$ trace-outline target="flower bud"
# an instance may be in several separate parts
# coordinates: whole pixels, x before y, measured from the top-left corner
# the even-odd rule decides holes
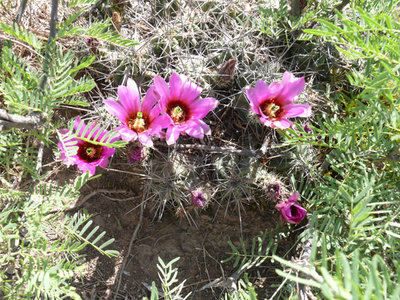
[[[298,204],[297,203],[298,198],[299,200],[299,196],[298,192],[296,192],[285,201],[281,201],[276,205],[276,209],[280,211],[281,215],[281,220],[292,224],[296,224],[301,222],[304,218],[306,216],[307,210]]]

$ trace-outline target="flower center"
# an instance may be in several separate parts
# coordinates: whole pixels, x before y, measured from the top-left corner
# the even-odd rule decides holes
[[[101,158],[103,151],[103,147],[100,145],[96,145],[89,142],[84,142],[83,144],[79,146],[78,153],[77,153],[79,158],[87,162],[93,162],[98,160]]]
[[[179,106],[177,106],[171,110],[170,115],[174,122],[175,123],[182,123],[185,119],[185,115],[186,115],[182,108]]]
[[[185,104],[180,102],[172,102],[168,105],[167,110],[167,112],[175,124],[179,124],[183,123],[189,119],[189,115],[188,110]]]
[[[293,205],[290,207],[291,215],[293,216],[297,216],[298,215],[298,211],[296,207]]]
[[[260,107],[263,113],[267,116],[268,116],[269,120],[273,121],[278,119],[280,114],[282,113],[282,110],[280,106],[274,103],[269,101],[266,101],[260,105]]]
[[[128,121],[128,126],[129,128],[137,133],[141,133],[147,130],[148,129],[147,118],[143,116],[143,113],[141,112],[137,112],[137,114],[135,118],[130,118]]]

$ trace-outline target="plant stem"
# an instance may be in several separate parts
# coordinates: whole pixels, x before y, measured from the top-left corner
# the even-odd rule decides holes
[[[43,69],[44,73],[44,76],[40,85],[40,89],[44,90],[45,85],[46,85],[49,74],[49,67],[51,58],[50,53],[52,49],[53,44],[54,44],[57,31],[56,30],[57,13],[58,9],[58,0],[52,0],[52,5],[50,23],[50,31],[49,38],[47,46]]]
[[[10,114],[6,111],[2,109],[0,109],[0,131],[8,130],[12,128],[34,128],[43,123],[42,116],[39,112],[35,112],[33,113],[29,116],[22,116],[14,114]]]
[[[18,10],[18,12],[14,21],[14,24],[19,24],[22,18],[22,16],[26,8],[26,5],[28,0],[22,0],[20,6]]]

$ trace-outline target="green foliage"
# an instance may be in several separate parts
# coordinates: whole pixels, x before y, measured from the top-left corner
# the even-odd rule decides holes
[[[248,277],[246,273],[244,276],[244,280],[240,279],[238,282],[238,287],[237,291],[234,291],[230,293],[225,293],[224,298],[222,299],[229,300],[256,300],[257,298],[257,294],[254,288],[250,282]]]
[[[113,242],[113,238],[99,243],[104,237],[105,232],[98,233],[98,227],[92,228],[92,221],[89,220],[90,216],[85,213],[76,213],[71,216],[65,215],[64,210],[78,198],[80,189],[90,178],[88,173],[76,179],[74,185],[55,186],[47,184],[39,184],[30,192],[18,192],[11,193],[4,189],[0,190],[1,195],[12,203],[2,209],[0,216],[0,251],[8,254],[0,256],[0,265],[13,275],[11,277],[1,272],[0,288],[9,299],[21,298],[37,298],[60,299],[68,296],[74,299],[81,299],[70,284],[70,280],[74,277],[79,276],[80,272],[85,268],[83,258],[79,252],[89,245],[93,247],[103,254],[109,256],[114,256],[118,254],[115,250],[105,249]]]
[[[32,144],[35,137],[47,144],[51,143],[50,137],[54,129],[52,122],[52,117],[55,109],[61,104],[89,106],[82,93],[89,91],[95,86],[92,79],[84,76],[79,79],[75,79],[79,71],[94,62],[92,57],[84,59],[79,63],[71,51],[64,53],[61,48],[54,50],[54,62],[50,66],[48,84],[44,90],[40,89],[40,84],[42,77],[37,69],[28,64],[11,52],[10,48],[5,46],[2,50],[2,67],[0,91],[7,106],[8,112],[23,115],[29,115],[40,112],[45,120],[44,130],[39,131],[34,129],[29,132],[18,131],[18,134],[0,133],[0,164],[5,170],[9,181],[14,171],[21,167],[24,173],[28,173],[35,176],[38,150]]]
[[[386,263],[381,256],[377,255],[364,257],[356,250],[350,259],[341,251],[336,251],[334,257],[323,258],[321,267],[317,267],[318,271],[313,268],[302,267],[294,263],[278,257],[273,257],[284,266],[289,268],[297,274],[295,275],[281,270],[277,270],[278,274],[293,281],[319,289],[327,299],[398,299],[400,295],[400,286],[398,285],[400,266],[396,260],[394,268]],[[333,266],[328,270],[327,265]]]
[[[279,244],[280,238],[278,231],[272,233],[270,230],[266,230],[259,235],[253,238],[251,244],[251,248],[248,250],[242,239],[240,239],[240,251],[230,240],[228,243],[232,250],[231,255],[226,259],[222,262],[225,263],[234,260],[233,267],[237,269],[236,273],[241,274],[245,272],[254,267],[258,267],[262,264],[268,259],[271,259],[273,254],[275,254]]]
[[[4,32],[5,33],[31,46],[34,50],[38,51],[42,49],[43,48],[43,44],[38,38],[36,35],[28,31],[22,27],[14,24],[13,26],[8,26],[4,23],[0,23],[0,26]]]
[[[88,6],[93,5],[97,2],[99,1],[97,0],[73,0],[69,2],[68,6],[71,7],[85,6],[85,8],[88,8]]]
[[[1,74],[1,79],[0,92],[4,97],[5,102],[10,108],[10,112],[19,112],[25,110],[25,111],[36,110],[39,102],[44,101],[40,98],[44,95],[38,89],[40,82],[40,76],[38,70],[31,66],[29,66],[21,59],[14,55],[9,47],[3,47],[2,52],[2,57],[1,68],[3,71]]]
[[[86,182],[96,178],[87,173],[77,178],[73,184],[56,185],[43,181],[49,174],[39,175],[43,171],[40,167],[42,150],[38,146],[41,142],[44,147],[54,146],[54,137],[61,124],[54,120],[54,113],[61,105],[90,107],[83,94],[95,88],[94,80],[84,72],[95,60],[93,56],[78,58],[74,52],[66,49],[58,43],[45,47],[39,38],[28,30],[16,25],[11,26],[0,24],[5,34],[12,37],[11,42],[4,44],[1,51],[0,94],[4,109],[9,113],[25,116],[40,114],[44,121],[40,127],[27,130],[14,128],[8,131],[0,131],[0,200],[0,290],[6,299],[82,299],[70,282],[83,275],[86,268],[82,250],[89,246],[109,257],[119,255],[117,251],[108,249],[115,239],[106,239],[106,233],[100,231],[98,226],[94,226],[90,215],[85,212],[65,213],[77,200],[80,195],[79,191]],[[72,35],[68,27],[86,10],[85,6],[59,25],[65,29],[65,35]],[[12,44],[25,45],[32,55],[29,60],[14,53]],[[115,136],[116,132],[111,132],[100,138],[98,144],[114,147],[125,145],[125,143],[110,144],[110,140]],[[102,128],[95,124],[87,134],[87,139],[96,138],[95,131]],[[73,5],[93,4],[97,1],[74,1]],[[68,138],[77,136],[72,132],[73,122],[70,121]],[[120,43],[118,36],[113,40],[116,44]],[[105,29],[110,23],[104,23]]]
[[[96,38],[100,40],[116,46],[131,47],[138,45],[139,43],[130,39],[126,39],[122,38],[120,34],[108,28],[112,26],[110,19],[102,22],[94,23],[88,28],[83,28],[79,26],[74,27],[64,33],[65,34],[60,37],[64,37],[70,35],[74,35],[85,38]]]
[[[245,244],[241,238],[240,241],[240,251],[230,240],[228,243],[232,250],[229,257],[222,262],[222,264],[233,260],[233,266],[236,270],[234,276],[239,276],[244,273],[243,278],[237,281],[237,290],[230,292],[226,292],[224,296],[224,300],[250,300],[257,299],[257,293],[249,280],[247,272],[251,269],[255,269],[259,267],[267,261],[272,262],[272,259],[276,253],[281,239],[284,235],[280,232],[282,228],[278,228],[272,232],[268,229],[252,239],[250,250]]]
[[[138,45],[139,43],[130,39],[122,38],[121,34],[116,31],[111,23],[110,19],[93,22],[90,27],[84,28],[81,26],[73,26],[73,24],[91,5],[95,5],[98,1],[88,0],[74,0],[69,2],[69,7],[73,8],[82,7],[78,9],[65,20],[58,25],[58,38],[63,38],[71,36],[77,36],[83,38],[95,38],[99,40],[115,46],[122,47],[132,47]]]
[[[316,19],[321,25],[321,29],[306,29],[305,32],[311,34],[325,37],[336,44],[336,49],[351,59],[366,59],[368,65],[374,66],[379,65],[388,67],[392,64],[397,66],[399,62],[399,41],[400,37],[398,33],[400,26],[399,21],[386,13],[382,13],[377,15],[365,11],[359,7],[350,16],[346,16],[336,11],[337,18],[335,23],[322,19]],[[390,73],[392,68],[385,69]],[[368,86],[365,82],[364,86]],[[343,45],[347,47],[340,47]]]
[[[117,256],[118,252],[114,250],[104,250],[107,246],[114,242],[113,238],[104,242],[100,245],[95,245],[107,234],[104,231],[99,234],[93,239],[91,238],[98,232],[99,226],[94,227],[87,235],[85,235],[88,230],[91,226],[93,222],[87,218],[91,217],[84,213],[82,214],[76,213],[70,218],[66,217],[63,222],[62,227],[68,234],[75,236],[76,239],[80,240],[83,243],[75,248],[75,251],[79,251],[83,249],[86,245],[90,245],[96,249],[96,250],[104,255],[111,257],[112,256]],[[77,230],[82,227],[83,229]],[[74,246],[77,244],[75,242]]]
[[[130,39],[123,38],[120,33],[115,30],[112,24],[110,19],[102,20],[97,21],[92,23],[90,27],[86,28],[79,26],[73,26],[73,23],[87,10],[89,5],[93,5],[99,1],[87,0],[74,0],[69,3],[69,7],[75,8],[78,7],[82,7],[78,9],[65,20],[59,24],[58,33],[58,38],[63,38],[71,36],[76,36],[87,39],[88,38],[95,38],[106,43],[119,47],[132,47],[138,45],[139,43]]]
[[[399,204],[399,163],[397,134],[400,123],[398,100],[400,88],[399,72],[400,52],[400,25],[398,12],[392,12],[399,1],[391,1],[384,7],[375,1],[367,12],[365,2],[343,13],[337,11],[334,19],[318,19],[319,27],[315,29],[305,29],[305,33],[321,37],[333,43],[343,58],[356,67],[350,69],[347,76],[353,90],[348,93],[339,93],[331,100],[330,113],[315,118],[311,134],[293,129],[283,133],[287,144],[295,146],[306,144],[316,147],[324,158],[322,164],[307,164],[313,175],[312,184],[301,187],[302,196],[307,199],[312,214],[309,228],[302,233],[303,241],[312,240],[312,255],[309,268],[275,257],[284,266],[289,267],[291,271],[277,271],[280,275],[293,281],[319,289],[327,299],[398,299],[400,291],[398,284],[399,267],[398,263],[400,216],[397,208]]]
[[[63,103],[65,104],[77,106],[90,106],[86,100],[82,95],[82,94],[91,90],[96,86],[93,80],[87,76],[83,76],[78,79],[75,79],[79,71],[89,66],[94,61],[95,57],[90,57],[84,58],[78,63],[74,57],[73,51],[69,51],[63,54],[62,48],[55,50],[55,55],[60,58],[52,63],[49,74],[50,79],[46,90],[46,94],[49,99],[53,99],[52,103],[47,104],[47,108],[51,107],[51,104],[55,106]]]
[[[76,259],[73,264],[67,261],[54,265],[51,259],[42,257],[35,259],[29,256],[29,261],[26,261],[28,267],[25,270],[24,276],[17,282],[17,286],[22,287],[26,286],[24,294],[28,299],[31,298],[38,299],[42,297],[49,299],[60,299],[68,297],[72,299],[81,299],[81,297],[76,293],[74,288],[68,284],[68,280],[71,280],[75,274],[80,269],[77,263],[83,263]],[[11,294],[7,297],[11,298]]]
[[[163,293],[162,294],[162,298],[169,300],[184,300],[188,298],[191,293],[187,294],[184,298],[181,294],[184,286],[185,280],[174,287],[173,285],[178,282],[177,276],[179,271],[171,266],[181,258],[178,257],[172,260],[169,263],[165,264],[163,260],[158,256],[158,262],[157,267],[159,271],[158,275],[160,279]],[[159,293],[156,286],[155,282],[152,283],[151,295],[150,300],[155,300],[159,299]],[[148,299],[147,297],[143,299]]]
[[[92,79],[84,76],[77,80],[75,78],[79,70],[86,67],[92,62],[94,58],[83,59],[79,64],[70,50],[64,54],[61,48],[55,50],[52,54],[55,58],[50,68],[48,84],[44,91],[39,88],[42,77],[39,75],[39,71],[33,67],[28,65],[21,59],[14,55],[8,47],[3,47],[2,56],[2,69],[6,71],[1,74],[1,78],[0,93],[4,96],[9,112],[16,113],[23,115],[33,111],[39,111],[44,113],[50,119],[54,109],[61,104],[88,106],[87,102],[80,94],[91,90],[95,85]]]
[[[258,21],[258,25],[261,31],[271,37],[276,39],[284,36],[284,39],[288,40],[288,34],[292,34],[299,30],[306,28],[311,24],[317,20],[317,18],[327,17],[335,5],[335,1],[328,0],[309,2],[307,6],[304,8],[300,17],[295,17],[290,14],[290,10],[289,1],[280,0],[276,8],[269,6],[265,7],[260,5],[259,10],[261,15]],[[307,35],[303,35],[300,39],[305,39]]]
[[[169,300],[186,299],[190,296],[190,293],[184,297],[181,296],[182,288],[183,290],[185,280],[174,287],[172,286],[178,282],[177,276],[178,274],[177,269],[172,267],[173,264],[181,258],[178,257],[170,261],[169,263],[165,264],[159,256],[157,265],[159,272],[159,277],[161,281],[162,289],[164,294],[164,298]]]

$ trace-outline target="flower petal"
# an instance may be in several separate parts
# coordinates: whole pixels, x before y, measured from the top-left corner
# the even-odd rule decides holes
[[[138,88],[134,80],[130,79],[128,79],[127,84],[127,86],[119,86],[118,89],[118,95],[122,105],[126,111],[128,115],[132,115],[136,113],[136,112],[140,110],[140,97],[139,93]]]
[[[209,135],[211,134],[211,130],[209,126],[210,125],[208,125],[201,120],[198,120],[197,122],[200,127],[202,127],[204,134],[205,135]]]
[[[302,92],[305,86],[305,81],[304,77],[298,78],[296,78],[293,74],[289,72],[285,72],[281,81],[281,84],[283,88],[279,96],[279,104],[282,105],[288,104],[293,102],[293,99]]]
[[[273,126],[271,127],[276,127],[280,129],[284,129],[288,128],[292,126],[293,122],[287,119],[283,118],[280,119],[275,121],[272,121]]]
[[[184,84],[181,90],[180,96],[180,100],[182,100],[188,104],[189,104],[198,98],[199,98],[200,94],[201,94],[202,88],[196,84],[188,80],[184,83]]]
[[[90,164],[82,161],[78,161],[77,163],[78,169],[85,173],[89,170],[90,174],[90,176],[93,176],[95,174],[96,166]]]
[[[181,132],[180,131],[177,127],[173,126],[169,126],[166,133],[166,141],[168,145],[174,144],[179,137]]]
[[[105,100],[104,102],[106,110],[117,118],[121,123],[125,124],[129,117],[126,111],[122,105],[118,102],[113,100]]]
[[[74,130],[76,131],[82,122],[83,122],[81,118],[79,117],[81,116],[77,116],[75,119],[74,126]],[[85,127],[85,125],[81,126],[84,127]]]
[[[203,139],[204,137],[204,131],[202,127],[196,122],[192,120],[188,120],[190,121],[187,121],[188,128],[184,131],[189,135],[196,138]]]
[[[123,125],[123,126],[118,127],[114,130],[117,130],[120,134],[122,140],[130,142],[128,141],[131,141],[136,140],[137,136],[137,133],[129,129],[127,126]]]
[[[298,204],[296,203],[299,197],[299,196],[298,192],[294,192],[286,201],[281,200],[275,207],[276,209],[280,211],[282,221],[294,224],[300,223],[304,218],[306,216],[307,210],[302,207]]]
[[[149,115],[149,119],[152,120],[157,117],[161,114],[161,109],[159,105],[157,105],[153,107],[150,111]]]
[[[307,212],[307,210],[302,207],[294,202],[286,202],[286,206],[285,206],[280,210],[281,212],[281,218],[282,220],[292,224],[296,224],[301,222],[304,218]]]
[[[142,103],[142,107],[141,111],[147,113],[145,114],[150,114],[150,113],[154,106],[157,102],[157,98],[154,92],[155,88],[153,84],[147,91]]]
[[[158,134],[158,132],[172,124],[171,118],[166,115],[161,115],[152,120],[152,121],[149,127],[150,130],[152,135]]]
[[[108,147],[104,146],[103,145],[103,149],[102,156],[107,159],[112,156],[115,153],[115,149],[113,148]]]
[[[257,102],[259,105],[264,100],[268,98],[269,92],[269,88],[267,84],[262,80],[258,80],[255,85],[252,91],[253,95],[253,103]],[[255,97],[255,102],[254,100]]]
[[[284,113],[282,116],[286,118],[297,117],[309,117],[311,114],[311,106],[306,104],[289,104],[282,107],[284,111]]]
[[[104,141],[108,143],[113,143],[121,139],[120,135],[119,133],[115,135],[110,138],[111,137],[106,137],[108,138]]]
[[[281,200],[277,203],[279,204],[276,204],[275,208],[280,211],[286,204],[288,202]]]
[[[259,104],[257,100],[257,98],[254,92],[254,88],[249,88],[247,89],[246,90],[246,94],[248,99],[250,103],[250,108],[252,112],[256,114],[260,114],[259,108]]]
[[[186,84],[186,80],[184,77],[182,81],[182,79],[181,76],[176,73],[174,73],[170,76],[169,80],[170,90],[170,97],[174,99],[179,99],[180,97],[181,92],[183,89],[185,82]]]
[[[264,117],[261,117],[260,120],[264,125],[270,127],[274,127],[271,121]]]
[[[165,102],[167,101],[170,95],[170,91],[168,86],[165,80],[162,78],[158,76],[157,76],[155,77],[154,78],[154,83],[155,89],[154,91],[159,95],[161,99],[160,100],[161,108],[164,109],[166,108]]]
[[[215,99],[210,97],[211,98],[206,98],[197,100],[191,103],[190,108],[191,113],[193,118],[197,119],[201,119],[205,117],[209,112],[217,107],[219,103],[220,102]]]
[[[82,136],[84,129],[85,131],[86,125],[82,119],[78,116],[79,117],[76,117],[74,125],[74,131],[77,132],[78,136]],[[89,129],[88,129],[87,132],[91,130]],[[79,132],[78,130],[79,128]]]
[[[61,129],[57,131],[62,135],[67,135],[65,134],[69,133],[69,130],[67,129]]]
[[[98,164],[98,166],[103,167],[101,168],[106,168],[108,165],[108,159],[104,158],[105,159],[101,159]]]
[[[139,135],[138,133],[138,139],[144,146],[149,147],[153,147],[153,142],[148,134],[144,133],[140,133]]]
[[[289,202],[297,202],[297,201],[299,198],[299,194],[296,190],[287,200]]]
[[[115,152],[116,149],[104,146],[94,146],[91,142],[80,139],[84,137],[86,138],[90,135],[90,139],[94,141],[101,141],[102,137],[108,133],[108,131],[98,127],[94,132],[91,133],[97,124],[96,120],[87,125],[83,122],[79,116],[75,120],[75,131],[80,131],[76,134],[78,138],[73,138],[67,141],[64,140],[64,145],[61,140],[58,144],[61,150],[60,159],[64,160],[64,164],[70,165],[74,164],[78,166],[78,169],[84,172],[89,171],[91,176],[95,174],[96,166],[100,166],[103,167],[107,165],[108,161],[108,157],[112,156]],[[98,153],[90,159],[84,154],[88,147],[94,147],[97,149],[101,147],[102,151]],[[72,155],[67,152],[72,147],[78,147],[76,154]],[[119,139],[119,135],[112,138],[108,138],[106,142],[113,142]],[[62,129],[60,133],[67,134],[69,130]],[[71,142],[76,141],[76,144]],[[82,133],[86,130],[85,134]]]

